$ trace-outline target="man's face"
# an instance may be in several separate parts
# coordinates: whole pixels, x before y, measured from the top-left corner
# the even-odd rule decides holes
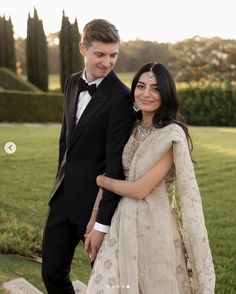
[[[103,78],[107,76],[114,67],[117,60],[118,55],[119,51],[119,43],[104,43],[96,41],[92,42],[91,46],[86,48],[86,47],[81,41],[80,46],[80,51],[84,58],[85,67],[86,73],[86,77],[89,83],[90,82],[99,78]]]

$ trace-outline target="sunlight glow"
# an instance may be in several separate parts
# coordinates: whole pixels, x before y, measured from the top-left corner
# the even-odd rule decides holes
[[[181,0],[177,1],[171,0],[162,1],[154,0],[147,0],[138,6],[136,0],[126,1],[126,6],[118,7],[118,1],[115,5],[111,5],[111,0],[102,0],[98,1],[94,0],[87,1],[69,0],[48,1],[42,0],[24,0],[20,1],[8,0],[0,0],[0,15],[11,16],[14,27],[15,34],[22,37],[26,37],[26,32],[28,13],[32,13],[35,5],[39,18],[43,20],[44,29],[46,34],[59,31],[61,26],[62,13],[63,9],[72,22],[77,17],[80,33],[84,25],[93,18],[104,18],[114,23],[119,30],[123,41],[138,39],[155,41],[160,42],[174,42],[198,35],[202,37],[209,37],[218,36],[225,39],[236,39],[235,22],[234,24],[235,14],[235,0],[220,0],[216,1],[210,0]]]

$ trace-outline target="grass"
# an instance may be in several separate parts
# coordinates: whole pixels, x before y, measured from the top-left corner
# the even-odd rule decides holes
[[[53,74],[49,75],[49,89],[53,91],[56,90],[60,89],[60,76],[56,74]],[[131,85],[131,81],[134,74],[131,72],[119,73],[117,74],[120,79],[128,86],[130,87]]]
[[[60,75],[58,74],[50,74],[49,77],[49,91],[60,91]],[[129,72],[125,73],[118,73],[119,78],[128,86],[130,87],[131,85],[131,81],[134,74],[135,73]],[[26,80],[27,80],[27,76],[26,75],[22,75],[22,78]]]
[[[29,255],[32,253],[29,244],[23,248],[18,241],[20,236],[19,230],[25,232],[32,232],[23,238],[21,242],[29,243],[36,238],[38,244],[41,244],[42,230],[47,212],[47,203],[50,191],[55,177],[57,157],[57,147],[59,132],[59,125],[39,125],[35,124],[21,125],[12,125],[0,124],[0,141],[2,146],[8,141],[12,141],[16,143],[17,147],[16,153],[8,156],[1,147],[0,153],[0,176],[1,180],[0,191],[1,215],[0,234],[0,253],[20,251],[21,254]],[[39,264],[25,260],[21,258],[0,254],[0,284],[4,281],[11,278],[17,277],[19,273],[23,273],[27,280],[33,283],[42,290],[44,289],[41,281]],[[90,268],[90,264],[84,252],[83,252],[81,244],[78,248],[72,269],[72,279],[79,279],[87,284]],[[5,225],[1,225],[3,222],[3,211],[8,214],[10,221],[5,221]],[[31,270],[31,266],[35,268],[35,276]],[[82,258],[78,259],[79,254]],[[14,230],[14,235],[11,234]]]
[[[24,277],[45,293],[44,287],[41,280],[39,264],[26,258],[15,254],[18,250],[22,255],[32,255],[32,251],[39,254],[44,222],[47,211],[47,203],[50,191],[55,177],[58,149],[58,138],[61,126],[53,124],[0,124],[0,138],[1,146],[8,141],[16,142],[17,150],[15,154],[7,155],[1,147],[0,154],[0,201],[1,205],[0,212],[0,284],[4,281],[20,277]],[[236,221],[235,188],[234,183],[236,176],[236,128],[198,127],[191,127],[190,129],[194,144],[194,158],[197,162],[196,171],[204,208],[205,216],[217,277],[216,294],[231,294],[236,293],[236,246]],[[79,279],[86,284],[90,271],[90,265],[81,244],[77,249],[72,268],[72,280]],[[1,288],[0,293],[4,293]]]
[[[177,89],[185,89],[191,87],[198,87],[205,88],[210,86],[221,87],[225,87],[225,84],[215,83],[210,83],[206,81],[205,84],[198,85],[200,84],[197,82],[185,83],[187,82],[177,82],[176,85]],[[56,74],[50,74],[49,77],[49,90],[52,91],[59,91],[60,89],[60,76]],[[129,87],[131,87],[131,82],[134,75],[134,72],[118,72],[117,74],[120,79]]]
[[[49,77],[49,89],[50,91],[54,91],[60,89],[60,76],[56,74],[50,74]],[[118,72],[117,74],[120,79],[129,87],[131,87],[131,82],[134,75],[134,72]],[[189,84],[185,82],[177,82],[176,85],[178,89],[184,89],[190,87],[199,87],[199,85],[197,82]],[[201,85],[202,88],[209,86],[208,84],[204,85]],[[223,85],[215,84],[215,86],[221,86]],[[213,87],[213,84],[212,85]]]
[[[216,293],[222,294],[227,293],[231,294],[236,293],[236,249],[235,245],[236,239],[236,214],[235,195],[236,161],[236,128],[201,128],[193,127],[191,131],[195,145],[194,150],[194,156],[197,162],[196,172],[200,189],[201,191],[209,237],[212,250],[217,278],[217,282]]]
[[[193,82],[189,83],[185,82],[176,82],[176,85],[177,89],[185,89],[191,87],[205,88],[210,87],[220,87],[224,88],[225,87],[225,83],[210,83],[209,81],[205,81],[205,83],[200,84],[197,82]],[[49,77],[49,91],[56,92],[60,91],[61,88],[60,83],[60,75],[58,74],[50,74]],[[134,72],[117,72],[118,77],[129,87],[131,87],[131,82],[134,75]],[[21,77],[26,80],[27,80],[27,76],[26,75],[22,75]],[[236,86],[234,85],[236,84],[232,83],[233,86]]]

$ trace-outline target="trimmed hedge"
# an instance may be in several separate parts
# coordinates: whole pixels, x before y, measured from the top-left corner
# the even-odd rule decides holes
[[[185,117],[189,125],[210,126],[236,126],[236,89],[229,90],[225,90],[218,88],[208,88],[204,89],[194,88],[189,88],[178,91],[182,106],[181,107],[181,111]],[[59,93],[42,93],[28,92],[8,91],[0,92],[0,122],[61,122],[62,117],[63,99],[63,94]]]
[[[40,92],[41,93],[31,92],[5,91],[0,92],[0,121],[3,122],[61,122],[62,118],[63,104],[63,95],[58,93],[57,94]]]
[[[206,126],[236,126],[236,89],[226,90],[219,88],[207,88],[203,89],[195,88],[187,88],[189,89],[179,90],[178,92],[181,102],[181,112],[186,117],[187,123],[191,125]]]
[[[0,67],[0,88],[7,90],[30,91],[28,92],[42,92],[41,90],[34,85],[26,81],[20,76],[14,73],[14,72],[7,68]]]

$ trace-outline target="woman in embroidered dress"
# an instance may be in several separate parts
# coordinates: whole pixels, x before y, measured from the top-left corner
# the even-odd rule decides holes
[[[196,180],[190,152],[191,139],[179,111],[179,104],[174,80],[166,67],[159,63],[148,63],[139,69],[132,82],[131,93],[140,117],[139,121],[135,124],[132,134],[123,151],[123,166],[127,181],[116,180],[102,175],[97,178],[97,182],[100,187],[111,191],[122,196],[116,211],[113,217],[109,232],[105,236],[104,240],[96,258],[87,289],[87,294],[184,294],[197,293],[201,294],[214,293],[215,281],[214,267],[205,224],[200,194]],[[181,210],[181,227],[173,203],[175,203],[175,182],[176,182]]]

